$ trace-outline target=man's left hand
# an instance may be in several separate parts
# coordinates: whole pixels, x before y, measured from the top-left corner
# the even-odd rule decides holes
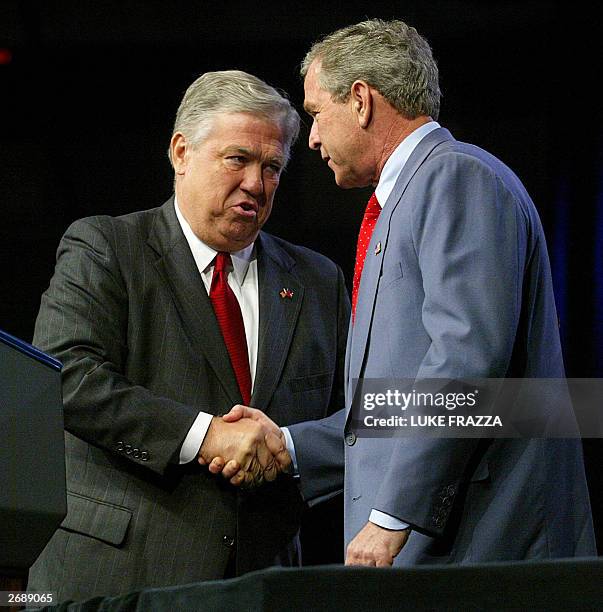
[[[383,528],[371,522],[366,524],[348,545],[345,563],[347,565],[355,565],[383,567],[391,566],[394,559],[405,545],[410,533],[410,528],[402,530],[391,530]]]

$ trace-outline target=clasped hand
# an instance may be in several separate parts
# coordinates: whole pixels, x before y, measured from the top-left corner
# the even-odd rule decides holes
[[[274,481],[280,472],[285,472],[290,468],[291,458],[286,449],[282,431],[272,420],[259,410],[236,404],[226,416],[213,418],[198,455],[198,462],[203,465],[207,465],[210,472],[216,474],[220,473],[234,485],[244,488],[254,488],[266,481]]]

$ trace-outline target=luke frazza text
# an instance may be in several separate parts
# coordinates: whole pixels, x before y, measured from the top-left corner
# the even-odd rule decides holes
[[[393,390],[389,389],[382,393],[364,393],[364,409],[370,411],[377,407],[398,407],[402,410],[406,410],[410,407],[442,407],[450,411],[460,407],[472,407],[476,405],[476,397],[478,391],[467,393],[418,392],[414,389],[410,392],[402,392],[397,389]]]
[[[410,418],[397,415],[393,415],[386,417],[376,417],[372,415],[365,415],[363,424],[367,427],[474,427],[502,427],[503,424],[500,416],[496,415],[410,415]]]

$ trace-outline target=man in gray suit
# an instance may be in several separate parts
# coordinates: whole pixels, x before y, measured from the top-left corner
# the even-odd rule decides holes
[[[563,378],[564,372],[545,236],[535,207],[517,176],[498,159],[477,147],[459,142],[437,123],[440,101],[438,71],[428,43],[412,28],[400,21],[369,20],[333,33],[312,47],[301,66],[305,82],[305,108],[313,120],[308,146],[320,153],[341,188],[375,186],[359,238],[346,361],[346,409],[318,422],[287,427],[304,497],[316,502],[344,486],[346,563],[378,566],[579,556],[596,554],[580,439],[371,438],[354,435],[350,417],[354,379]],[[260,421],[268,431],[274,425],[257,410],[238,408],[225,418],[230,422],[244,414]]]
[[[57,592],[59,600],[115,595],[138,589],[218,579],[277,564],[298,565],[297,537],[302,501],[291,479],[276,478],[274,452],[286,466],[288,454],[251,419],[229,424],[216,417],[242,401],[263,407],[274,420],[288,424],[325,416],[341,405],[343,364],[350,305],[340,268],[323,256],[260,231],[269,216],[277,186],[299,128],[299,116],[285,97],[256,77],[239,71],[205,73],[189,87],[178,110],[169,152],[175,175],[175,194],[163,206],[118,217],[99,216],[78,220],[67,230],[59,246],[54,276],[42,299],[33,343],[63,362],[68,498],[68,516],[30,572],[29,590]],[[207,462],[217,454],[244,467],[255,481],[271,480],[256,492],[239,489],[208,469]]]

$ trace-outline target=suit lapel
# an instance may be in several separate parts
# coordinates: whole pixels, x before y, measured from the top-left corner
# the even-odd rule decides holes
[[[384,205],[369,244],[362,274],[358,295],[355,322],[350,327],[350,333],[348,337],[348,356],[349,366],[347,370],[346,388],[348,393],[346,404],[349,410],[351,403],[353,381],[363,376],[363,368],[368,338],[372,322],[383,258],[389,236],[391,216],[401,200],[411,179],[436,146],[453,138],[445,128],[438,128],[429,133],[417,146],[412,153],[399,176],[392,192]],[[381,248],[376,248],[379,243]]]
[[[189,247],[176,216],[173,197],[159,209],[154,225],[149,233],[148,244],[160,255],[154,264],[171,291],[184,328],[193,345],[197,351],[204,354],[232,403],[241,403],[241,396],[225,345],[208,295]]]
[[[280,379],[300,311],[304,293],[304,287],[292,272],[295,262],[278,244],[270,235],[261,232],[256,244],[258,248],[259,319],[258,357],[254,387],[251,404],[263,410],[268,406]],[[284,289],[292,293],[291,297],[281,297],[280,292]]]

